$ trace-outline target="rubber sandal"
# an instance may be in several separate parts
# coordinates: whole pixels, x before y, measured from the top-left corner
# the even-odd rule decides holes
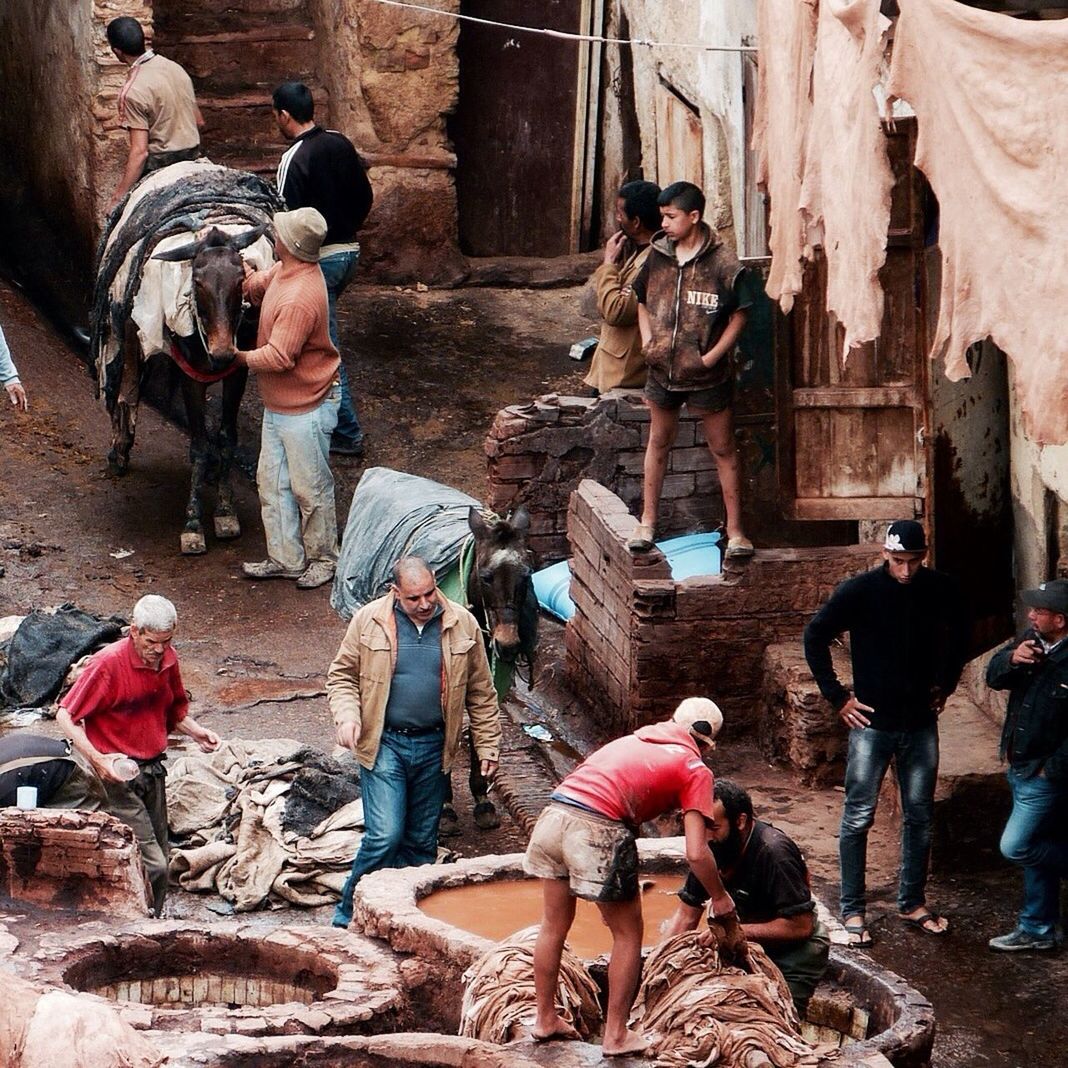
[[[651,525],[638,523],[632,535],[625,545],[630,552],[649,552],[654,546],[655,531]]]
[[[847,944],[849,948],[867,948],[873,946],[873,940],[863,917],[854,916],[848,918],[843,924],[843,928],[846,932],[849,940]]]
[[[739,559],[753,557],[755,550],[753,544],[749,539],[743,536],[736,536],[728,539],[725,558],[730,559]]]
[[[910,917],[899,913],[899,918],[907,925],[931,937],[944,937],[949,934],[950,929],[946,918],[936,913],[927,910],[918,917]],[[946,920],[946,927],[941,929],[932,929],[926,924],[935,923],[941,920]]]

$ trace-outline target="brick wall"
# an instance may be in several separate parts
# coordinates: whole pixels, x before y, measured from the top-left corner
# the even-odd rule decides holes
[[[138,845],[132,830],[107,813],[52,809],[25,810],[0,808],[0,895],[41,905],[141,918],[149,913],[149,901]]]
[[[810,617],[840,581],[873,565],[878,551],[872,546],[762,550],[749,562],[728,569],[724,574],[673,582],[666,559],[657,551],[642,555],[628,553],[625,542],[634,524],[622,499],[594,481],[583,480],[570,500],[569,525],[573,573],[571,591],[577,610],[566,631],[566,666],[570,684],[588,703],[595,718],[608,733],[625,733],[642,724],[666,717],[684,696],[712,696],[723,708],[730,733],[735,736],[756,729],[766,646],[797,639]]]
[[[532,517],[531,546],[543,563],[565,558],[569,553],[567,532],[569,497],[583,478],[593,479],[614,492],[635,515],[641,506],[643,453],[648,439],[649,416],[638,391],[613,390],[594,400],[548,394],[528,404],[511,406],[498,413],[485,444],[488,465],[488,505],[502,514],[524,503]],[[697,420],[684,409],[681,415],[677,442],[671,453],[661,501],[658,534],[667,536],[715,528],[723,516],[718,477]],[[631,518],[626,536],[635,525]]]

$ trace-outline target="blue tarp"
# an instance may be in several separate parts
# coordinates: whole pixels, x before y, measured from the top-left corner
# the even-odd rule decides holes
[[[681,536],[657,542],[657,547],[666,557],[671,568],[672,577],[676,582],[700,575],[719,575],[722,569],[722,554],[718,544],[721,538],[719,531]],[[543,610],[565,622],[575,613],[569,590],[571,577],[569,563],[566,559],[536,572],[533,577],[535,593]]]

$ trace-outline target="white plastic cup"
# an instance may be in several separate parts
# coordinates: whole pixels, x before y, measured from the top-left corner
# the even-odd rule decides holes
[[[16,805],[18,809],[27,810],[35,809],[37,805],[38,791],[36,786],[18,786],[16,792]]]
[[[111,765],[111,770],[117,779],[125,782],[135,780],[140,773],[140,767],[137,762],[130,758],[121,754],[117,754],[112,758]]]

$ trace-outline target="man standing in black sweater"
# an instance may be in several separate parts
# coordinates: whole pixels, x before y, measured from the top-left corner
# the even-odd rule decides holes
[[[865,877],[867,837],[874,818],[880,786],[892,758],[895,763],[902,804],[902,833],[898,904],[900,918],[926,934],[945,935],[949,922],[927,908],[925,895],[938,760],[938,716],[958,682],[967,655],[968,627],[962,600],[954,579],[922,566],[928,550],[922,525],[910,519],[891,523],[885,540],[883,565],[841,583],[804,630],[805,656],[819,688],[850,730],[845,785],[845,801],[840,831],[841,914],[852,945],[869,946],[872,940],[866,924]],[[845,631],[849,631],[854,689],[851,693],[834,674],[829,644]]]
[[[1019,639],[1014,639],[994,654],[987,668],[987,685],[1010,694],[1001,743],[1001,758],[1009,761],[1008,779],[1013,796],[1013,808],[999,845],[1004,856],[1024,869],[1024,901],[1015,930],[988,941],[994,951],[1050,951],[1056,949],[1060,907],[1060,881],[1068,876],[1068,843],[1064,831],[1064,819],[1068,806],[1068,581],[1056,578],[1022,594],[1030,626]]]
[[[313,97],[307,86],[300,82],[286,82],[274,91],[272,103],[278,129],[292,144],[280,161],[277,176],[277,187],[289,211],[304,207],[315,208],[327,221],[327,233],[318,258],[327,288],[330,339],[340,353],[336,313],[337,301],[354,277],[361,252],[357,235],[372,206],[373,196],[363,163],[350,140],[337,131],[327,130],[315,123]],[[364,435],[354,405],[343,357],[338,372],[342,394],[337,424],[331,438],[330,453],[352,456],[362,456]]]

